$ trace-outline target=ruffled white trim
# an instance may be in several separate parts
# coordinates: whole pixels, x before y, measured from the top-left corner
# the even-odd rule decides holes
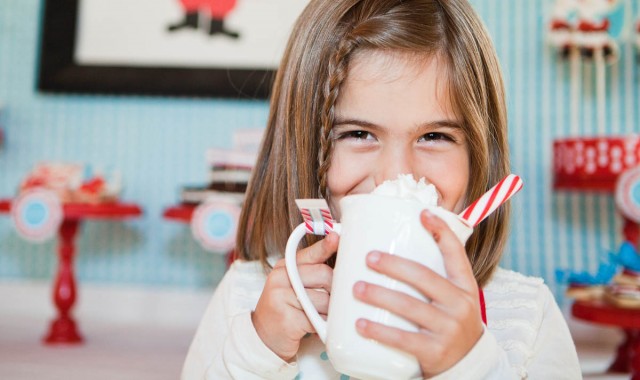
[[[496,336],[500,346],[507,354],[512,367],[522,378],[526,378],[526,364],[533,355],[533,347],[543,315],[543,308],[541,304],[541,290],[545,283],[541,278],[530,277],[508,270],[498,269],[484,290],[487,313],[488,327]]]
[[[515,319],[511,318],[509,319],[488,321],[488,327],[493,331],[503,331],[509,329],[516,329],[523,332],[532,339],[534,339],[537,332],[533,327],[532,323],[519,319]]]

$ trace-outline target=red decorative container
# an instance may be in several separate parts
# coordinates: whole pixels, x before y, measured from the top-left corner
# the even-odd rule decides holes
[[[574,190],[614,192],[618,175],[626,170],[640,165],[640,135],[635,135],[621,136],[584,137],[555,139],[553,143],[553,188],[557,190]]]

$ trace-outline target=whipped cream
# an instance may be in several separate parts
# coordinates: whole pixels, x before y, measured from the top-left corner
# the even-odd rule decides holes
[[[434,184],[427,184],[424,177],[420,178],[417,182],[414,178],[412,174],[399,174],[397,179],[393,180],[388,180],[379,185],[373,190],[372,194],[392,197],[404,199],[411,199],[416,200],[426,205],[435,207],[438,206],[438,194]]]

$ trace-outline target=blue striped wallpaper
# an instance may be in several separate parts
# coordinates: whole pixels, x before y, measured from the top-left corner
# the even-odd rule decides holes
[[[514,198],[514,212],[509,250],[503,260],[505,266],[530,274],[544,277],[561,300],[564,289],[560,284],[556,284],[553,271],[557,268],[568,268],[578,271],[586,270],[595,273],[600,255],[617,249],[622,240],[621,233],[622,221],[615,209],[612,195],[591,193],[552,192],[552,139],[574,136],[621,135],[640,132],[638,106],[640,100],[637,52],[628,39],[620,41],[621,55],[618,63],[606,68],[606,119],[604,131],[599,130],[596,97],[595,68],[590,64],[582,64],[581,87],[578,101],[578,130],[572,129],[571,110],[571,73],[569,63],[557,59],[552,48],[544,43],[548,11],[553,1],[515,1],[479,0],[473,2],[493,36],[503,67],[509,100],[510,138],[513,171],[523,177],[526,187]],[[638,15],[638,1],[625,3],[633,15]]]
[[[162,209],[177,201],[179,185],[206,182],[205,150],[209,147],[229,147],[234,129],[263,127],[267,114],[267,103],[259,102],[202,99],[93,96],[52,96],[35,92],[38,31],[33,20],[38,19],[41,8],[40,0],[1,0],[0,5],[0,102],[5,106],[0,118],[8,141],[0,151],[0,197],[11,196],[24,173],[40,160],[85,161],[93,166],[121,170],[125,186],[123,199],[141,204],[145,212],[142,218],[124,222],[86,222],[78,238],[77,273],[80,280],[88,282],[152,284],[186,287],[211,286],[220,279],[224,271],[223,256],[203,251],[192,238],[188,226],[161,219]],[[621,241],[621,219],[615,211],[612,196],[599,194],[555,193],[551,189],[552,139],[560,137],[598,134],[594,69],[589,65],[583,65],[578,130],[571,128],[571,97],[569,64],[557,60],[544,41],[545,26],[550,0],[472,0],[494,39],[504,70],[508,96],[513,172],[523,177],[526,186],[514,199],[514,212],[511,239],[503,261],[504,266],[545,278],[561,299],[563,289],[553,278],[554,268],[595,271],[600,253],[616,249]],[[620,63],[607,67],[606,134],[626,134],[639,132],[640,92],[638,68],[634,47],[622,41]],[[7,217],[0,217],[0,278],[49,278],[55,270],[55,243],[33,244],[22,241],[16,234]],[[634,16],[638,14],[638,1],[631,3]]]

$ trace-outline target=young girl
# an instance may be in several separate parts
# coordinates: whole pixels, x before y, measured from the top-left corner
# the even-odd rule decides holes
[[[297,22],[274,83],[267,129],[241,217],[237,242],[238,257],[220,283],[198,329],[184,366],[182,379],[342,379],[328,361],[322,345],[296,299],[281,259],[289,233],[302,221],[294,199],[327,198],[335,218],[340,219],[339,201],[344,195],[370,192],[379,184],[404,172],[426,180],[438,188],[441,206],[457,213],[509,173],[506,111],[500,70],[491,41],[476,14],[465,0],[312,0]],[[415,323],[420,329],[415,333],[394,329],[363,319],[353,327],[362,335],[416,356],[425,378],[560,379],[581,379],[577,356],[566,323],[548,288],[539,280],[497,268],[507,236],[508,209],[506,205],[480,224],[464,248],[443,221],[424,211],[421,216],[422,225],[435,237],[443,254],[448,277],[444,279],[421,265],[381,252],[370,252],[367,263],[372,269],[411,285],[432,301],[427,303],[359,281],[352,292],[359,300],[390,311]],[[331,294],[332,269],[328,261],[338,248],[339,237],[332,233],[320,241],[309,241],[298,253],[299,272],[316,308],[326,315]]]

